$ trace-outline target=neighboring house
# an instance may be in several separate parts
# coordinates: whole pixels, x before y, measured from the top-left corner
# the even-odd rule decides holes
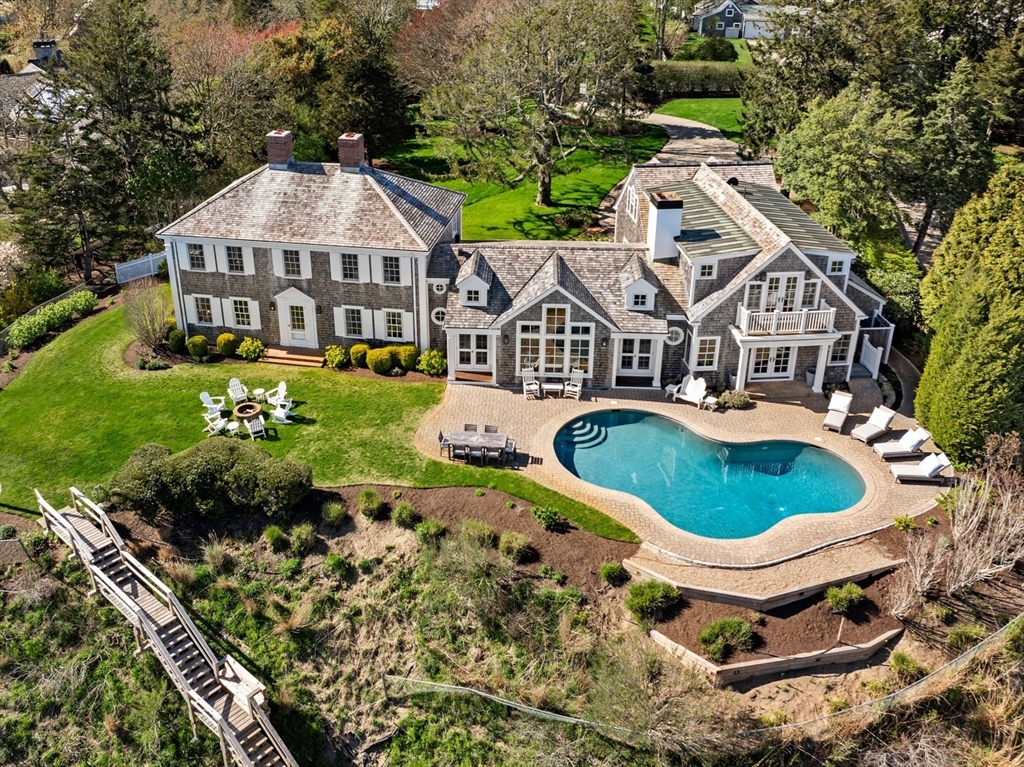
[[[692,30],[703,36],[750,39],[769,38],[776,36],[773,20],[778,14],[788,12],[792,13],[799,12],[795,7],[789,6],[783,7],[753,2],[742,3],[731,0],[706,0],[696,6],[690,16],[690,26]]]
[[[341,165],[290,161],[290,133],[276,132],[268,136],[269,165],[240,180],[158,234],[166,240],[179,326],[214,337],[227,328],[274,344],[313,347],[366,340],[375,345],[399,341],[446,350],[450,381],[517,386],[526,367],[549,379],[566,379],[574,367],[582,370],[589,387],[659,387],[688,373],[742,389],[750,381],[792,380],[806,375],[813,389],[850,378],[857,349],[872,374],[887,353],[892,327],[880,314],[885,300],[849,271],[856,254],[779,193],[771,163],[642,164],[633,167],[616,208],[616,242],[459,242],[462,194],[362,166],[361,137],[347,134],[339,140]]]

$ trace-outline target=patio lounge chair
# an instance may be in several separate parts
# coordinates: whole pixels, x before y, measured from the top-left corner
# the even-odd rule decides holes
[[[536,372],[532,369],[523,369],[521,372],[523,383],[523,389],[524,397],[528,400],[541,398],[541,392],[540,385],[536,378]]]
[[[882,406],[875,408],[870,417],[868,422],[852,430],[851,436],[867,444],[889,431],[891,422],[896,412],[889,408]]]
[[[229,380],[228,391],[228,395],[232,400],[234,405],[237,405],[248,400],[248,390],[236,377]]]
[[[666,398],[670,397],[670,396],[674,398],[677,392],[684,392],[692,380],[692,376],[688,373],[679,384],[669,384],[664,387],[666,394]]]
[[[264,426],[264,421],[262,415],[244,422],[252,440],[255,441],[256,437],[266,438],[266,434]]]
[[[700,408],[706,395],[707,389],[706,379],[702,378],[697,379],[691,379],[685,390],[681,391],[677,390],[673,395],[673,401],[680,399],[695,405]]]
[[[563,397],[570,397],[579,401],[583,385],[584,375],[583,370],[577,369],[572,369],[570,376],[570,380],[565,384],[563,392]]]
[[[207,409],[206,416],[219,416],[221,411],[225,409],[225,396],[216,397],[212,397],[209,393],[204,391],[200,395],[201,402]]]
[[[828,412],[821,427],[824,429],[833,430],[840,433],[849,413],[852,405],[853,395],[848,392],[840,391],[835,391],[832,395],[828,408]]]
[[[929,432],[923,428],[907,431],[899,440],[877,443],[872,447],[882,460],[890,460],[896,458],[914,457],[921,454],[921,448],[931,436]]]
[[[287,387],[285,381],[280,381],[278,387],[272,389],[266,393],[267,402],[276,407],[286,406],[289,410],[292,405],[292,399],[288,398],[287,393]]]
[[[443,454],[445,450],[451,450],[451,444],[448,440],[443,434],[440,430],[438,435],[439,449],[439,455]]]
[[[222,417],[218,414],[203,416],[207,419],[208,426],[202,430],[210,436],[217,434],[224,430],[228,423],[227,419]]]
[[[941,484],[946,480],[941,474],[943,470],[951,465],[949,460],[943,452],[938,454],[929,454],[916,465],[892,465],[890,468],[897,482],[919,482]]]

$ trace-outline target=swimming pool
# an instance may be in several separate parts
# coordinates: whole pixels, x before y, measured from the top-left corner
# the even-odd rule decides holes
[[[568,422],[556,434],[555,449],[560,462],[578,477],[599,486],[630,493],[644,500],[672,525],[696,535],[718,539],[746,538],[763,532],[785,518],[800,514],[837,512],[854,506],[865,494],[864,480],[850,464],[825,449],[794,441],[771,441],[737,444],[710,440],[665,417],[633,409],[596,412]]]

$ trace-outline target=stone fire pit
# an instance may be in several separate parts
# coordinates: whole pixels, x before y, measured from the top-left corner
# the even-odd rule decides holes
[[[237,420],[247,422],[256,418],[261,414],[262,409],[260,403],[250,402],[245,402],[236,406],[233,410],[233,415]]]

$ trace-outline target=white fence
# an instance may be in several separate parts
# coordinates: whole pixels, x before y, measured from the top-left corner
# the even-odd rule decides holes
[[[166,252],[156,253],[131,261],[114,265],[117,284],[122,284],[139,279],[155,275],[160,264],[166,260]]]
[[[863,335],[862,340],[860,363],[870,372],[873,379],[877,379],[884,349],[871,345],[868,335]]]

